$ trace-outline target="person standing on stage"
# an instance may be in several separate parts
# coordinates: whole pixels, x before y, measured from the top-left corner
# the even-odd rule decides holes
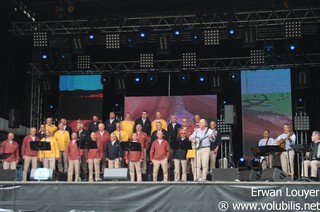
[[[181,149],[181,143],[183,143],[184,141],[185,146],[191,146],[191,142],[189,140],[186,136],[186,130],[182,129],[181,131],[180,129],[180,138],[175,141],[172,141],[178,143],[175,145],[179,146],[179,148],[172,151],[172,157],[174,161],[174,165],[175,169],[174,168],[175,176],[175,181],[182,181],[186,181],[187,179],[187,159],[186,157],[187,153],[187,149]],[[180,166],[181,164],[182,172],[181,179],[180,176]]]
[[[59,123],[58,127],[59,129],[54,135],[55,138],[59,146],[60,154],[60,156],[58,162],[58,171],[61,173],[67,173],[68,169],[68,162],[66,153],[66,149],[68,144],[70,140],[70,137],[69,132],[64,129],[64,127],[63,123]]]
[[[208,172],[208,168],[210,155],[210,150],[211,142],[214,142],[215,137],[212,130],[207,127],[207,122],[204,118],[199,121],[199,127],[190,137],[191,142],[193,143],[196,141],[195,138],[198,138],[202,140],[199,149],[196,150],[196,156],[195,154],[196,162],[195,160],[196,166],[196,180],[199,181],[206,181]],[[201,173],[201,169],[202,167],[202,171]]]
[[[79,141],[77,137],[77,133],[73,132],[71,136],[71,140],[68,144],[66,154],[67,152],[68,163],[69,161],[68,176],[68,182],[71,182],[73,177],[74,172],[75,174],[75,181],[78,181],[79,179],[79,171],[80,165],[79,165],[82,153],[82,149],[81,151],[79,147],[77,142]]]
[[[263,138],[261,139],[260,140],[258,144],[259,147],[264,146],[269,146],[276,145],[274,139],[269,137],[270,133],[269,130],[264,130],[263,133]],[[266,156],[261,156],[260,158],[260,162],[262,170],[269,168],[273,168],[273,154],[270,154]]]
[[[83,128],[83,124],[81,121],[77,123],[77,130],[78,128],[77,135],[77,139],[78,139],[80,144],[83,143],[85,143],[88,139],[89,141],[90,136],[88,131],[87,131]],[[86,162],[87,156],[87,152],[85,148],[82,152],[80,163],[80,168],[81,176],[82,180],[86,181],[87,179],[87,170],[88,172],[87,164],[87,160]]]
[[[16,167],[19,161],[19,145],[16,141],[12,140],[14,139],[14,133],[9,132],[7,136],[7,140],[6,140],[1,143],[0,150],[0,154],[9,153],[11,153],[11,155],[7,158],[3,160],[3,169],[16,169]]]
[[[52,118],[47,118],[46,120],[45,129],[50,131],[52,136],[53,135],[55,135],[53,134],[57,131],[57,127],[52,123]]]
[[[87,159],[89,171],[89,182],[93,182],[93,169],[95,173],[95,181],[100,181],[100,162],[103,157],[103,151],[102,149],[103,147],[100,142],[97,141],[96,137],[96,133],[92,132],[90,135],[90,142],[96,142],[97,144],[97,148],[95,149],[88,149],[87,152]]]
[[[164,128],[163,130],[162,124],[161,122],[157,122],[156,125],[156,130],[152,132],[151,136],[150,145],[149,143],[150,148],[151,146],[153,142],[153,141],[157,139],[157,134],[158,132],[162,132],[163,138],[163,139],[168,140],[168,133]]]
[[[73,132],[72,128],[68,125],[67,124],[67,120],[65,118],[61,118],[60,121],[63,125],[64,130],[66,130],[69,134],[71,139],[71,136]]]
[[[36,135],[40,140],[46,136],[45,130],[46,132],[45,124],[41,124],[40,127],[40,129],[38,133],[36,133]]]
[[[120,162],[122,161],[123,153],[123,152],[120,146],[120,142],[121,141],[117,140],[117,137],[115,133],[111,133],[110,138],[110,142],[108,142],[106,149],[106,161],[108,161],[108,168],[120,168]]]
[[[103,155],[105,155],[105,152],[107,144],[110,140],[110,135],[108,131],[106,130],[105,129],[105,125],[102,123],[101,122],[98,126],[98,131],[95,133],[96,135],[97,142],[100,143],[101,147],[102,147]],[[101,170],[105,170],[104,169],[106,166],[106,162],[107,161],[103,160],[101,162]]]
[[[121,123],[121,127],[122,125],[123,130],[125,130],[128,135],[128,138],[131,138],[133,131],[134,131],[135,123],[131,118],[131,115],[128,111],[125,115],[125,121],[124,119]]]
[[[289,124],[285,124],[283,128],[283,134],[280,135],[275,139],[275,143],[282,147],[285,151],[282,152],[280,156],[280,158],[282,169],[284,173],[290,176],[294,176],[294,159],[295,153],[291,146],[295,144],[296,138],[295,134],[291,131],[291,128]]]
[[[120,122],[118,121],[120,120],[116,119],[115,112],[110,112],[109,115],[109,119],[106,120],[104,124],[105,124],[105,128],[107,132],[108,130],[109,134],[110,134],[116,130],[116,124]]]
[[[185,118],[183,118],[181,123],[181,127],[178,131],[177,136],[179,139],[180,133],[181,130],[185,130],[186,134],[186,138],[187,137],[189,138],[192,134],[194,132],[193,128],[188,126],[188,120]]]
[[[219,148],[221,144],[221,133],[216,127],[216,123],[215,121],[211,121],[210,124],[210,128],[213,132],[214,137],[214,141],[209,144],[211,144],[210,149],[210,170],[212,170],[216,168],[216,159],[218,154]]]
[[[171,115],[170,118],[171,118],[171,122],[168,126],[168,131],[169,139],[168,139],[171,144],[172,141],[176,141],[177,139],[178,132],[181,127],[181,126],[178,122],[177,124],[177,119],[176,115]]]
[[[152,144],[150,151],[150,159],[153,165],[153,181],[157,181],[158,172],[160,167],[160,165],[163,171],[163,181],[166,182],[168,181],[168,161],[170,157],[170,148],[169,143],[165,140],[163,138],[163,133],[160,131],[157,132],[157,137],[158,137]]]
[[[304,177],[308,178],[309,176],[309,170],[311,167],[311,179],[317,181],[318,169],[320,166],[320,160],[319,162],[320,156],[320,132],[318,131],[313,131],[311,138],[312,139],[311,150],[310,152],[306,152],[306,160],[303,161],[303,170],[302,177]]]
[[[120,122],[118,123],[116,123],[116,129],[113,133],[117,136],[117,139],[121,142],[127,142],[129,139],[129,137],[127,133],[123,128]]]
[[[51,135],[51,131],[50,130],[46,130],[46,137],[42,139],[41,138],[41,142],[50,142],[50,146],[51,150],[42,150],[38,151],[38,155],[39,161],[41,161],[43,163],[43,167],[55,170],[55,163],[57,159],[58,161],[60,157],[60,153],[59,146],[55,138]]]
[[[199,127],[199,123],[201,119],[201,116],[199,114],[195,114],[194,117],[194,123],[190,126],[193,131],[197,130]]]
[[[130,155],[128,151],[125,152],[125,157],[124,157],[126,162],[129,166],[129,170],[131,182],[134,182],[135,180],[135,171],[136,169],[137,181],[137,182],[141,182],[142,181],[141,164],[143,162],[144,154],[144,145],[143,143],[138,141],[138,137],[137,133],[133,133],[131,139],[132,142],[136,142],[140,144],[141,146],[141,150],[143,151],[130,151]]]
[[[135,123],[135,127],[138,123],[139,124],[142,126],[142,131],[146,133],[149,137],[151,134],[151,122],[148,118],[148,113],[145,109],[142,113],[141,117],[136,120]]]
[[[21,155],[24,160],[23,171],[23,181],[27,181],[27,175],[30,164],[31,162],[32,169],[36,169],[37,168],[38,156],[38,151],[36,150],[32,150],[30,146],[30,143],[33,142],[39,142],[40,140],[36,135],[36,128],[31,128],[30,130],[30,134],[24,138],[22,143],[21,150]]]
[[[156,119],[152,121],[151,126],[151,132],[154,132],[155,131],[157,127],[156,126],[157,123],[160,122],[162,123],[162,128],[167,131],[168,130],[166,121],[163,119],[162,118],[162,113],[158,111],[157,113],[156,111],[155,117],[156,115]]]
[[[137,140],[143,145],[143,156],[142,169],[142,173],[145,174],[146,174],[147,166],[147,149],[149,149],[149,139],[148,135],[144,132],[143,133],[141,124],[137,124],[136,127]]]
[[[92,121],[89,125],[88,130],[90,135],[92,132],[97,132],[98,130],[98,125],[100,124],[98,116],[94,115],[93,114]]]

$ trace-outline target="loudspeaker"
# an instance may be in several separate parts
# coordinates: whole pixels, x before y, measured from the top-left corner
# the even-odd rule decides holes
[[[11,169],[6,170],[0,169],[0,181],[16,181],[16,170],[9,170]]]
[[[224,169],[218,168],[220,169],[213,169],[211,172],[212,177],[212,181],[234,181],[239,180],[239,169],[237,168],[230,168]]]
[[[7,127],[12,128],[19,128],[20,126],[20,115],[21,115],[19,110],[18,110],[11,108],[9,112],[9,126]]]
[[[38,168],[36,169],[31,169],[30,176],[30,180],[40,181],[44,181],[53,180],[53,177],[55,173],[53,169],[43,168]]]
[[[272,168],[270,169],[266,169],[262,171],[261,179],[259,180],[264,181],[272,181],[276,182],[287,181],[288,178],[286,174],[281,170],[277,168]]]
[[[105,168],[104,171],[103,179],[106,180],[124,181],[128,181],[129,179],[128,168]]]
[[[235,122],[235,106],[233,105],[226,105],[224,106],[225,118],[225,124],[234,124]]]
[[[258,171],[252,170],[246,170],[244,171],[240,171],[240,181],[259,181],[261,177],[260,173],[256,172]]]

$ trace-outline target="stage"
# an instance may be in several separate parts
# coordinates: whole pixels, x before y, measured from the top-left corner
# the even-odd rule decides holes
[[[30,182],[0,182],[0,208],[16,211],[129,211],[209,211],[248,211],[252,210],[273,211],[281,206],[281,211],[296,211],[300,210],[309,211],[319,211],[320,207],[320,201],[318,204],[320,193],[320,182],[235,182],[219,181],[211,182],[209,181],[200,183],[196,182],[146,182],[138,183],[105,181],[89,183],[87,182],[61,182],[47,181],[37,182],[34,181]],[[249,204],[258,204],[252,208],[247,208]],[[309,204],[315,204],[315,208],[309,208]],[[245,206],[238,205],[245,204]]]

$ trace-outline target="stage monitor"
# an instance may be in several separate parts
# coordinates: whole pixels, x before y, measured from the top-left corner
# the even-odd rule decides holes
[[[53,169],[43,168],[38,168],[36,169],[31,169],[30,176],[30,180],[39,181],[46,181],[51,180],[53,179],[54,171]]]
[[[128,168],[105,168],[104,171],[104,177],[103,179],[107,181],[128,181],[129,179]]]

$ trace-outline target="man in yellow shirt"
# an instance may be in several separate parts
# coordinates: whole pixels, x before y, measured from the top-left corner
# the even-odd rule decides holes
[[[159,122],[163,123],[162,124],[162,128],[167,131],[168,130],[166,121],[163,118],[162,120],[162,116],[161,112],[157,111],[159,112],[156,112],[156,118],[153,122],[152,120],[151,127],[151,133],[155,131],[157,127],[156,128],[156,123]]]
[[[135,122],[131,119],[131,115],[128,111],[125,115],[125,121],[124,119],[121,123],[122,129],[126,131],[128,135],[129,138],[131,138],[135,124]]]
[[[58,171],[62,173],[67,173],[68,169],[68,163],[67,156],[66,152],[67,146],[70,140],[70,137],[69,132],[64,129],[64,127],[63,123],[60,122],[58,126],[59,130],[54,134],[54,138],[55,138],[58,144],[61,156],[58,161]],[[62,163],[62,159],[63,161],[63,166]]]
[[[121,142],[127,142],[129,139],[127,132],[122,128],[124,127],[122,127],[120,122],[116,123],[116,129],[113,133],[117,136],[117,139]]]
[[[60,158],[60,154],[59,147],[55,138],[53,137],[52,136],[50,131],[48,130],[46,130],[46,135],[42,140],[41,138],[41,142],[50,142],[50,144],[51,150],[40,150],[38,153],[39,162],[40,160],[43,164],[44,168],[49,168],[54,170],[55,168],[55,161],[59,159]]]
[[[52,123],[52,118],[47,118],[46,120],[45,129],[50,131],[52,136],[53,136],[56,131],[57,131],[57,127]]]

